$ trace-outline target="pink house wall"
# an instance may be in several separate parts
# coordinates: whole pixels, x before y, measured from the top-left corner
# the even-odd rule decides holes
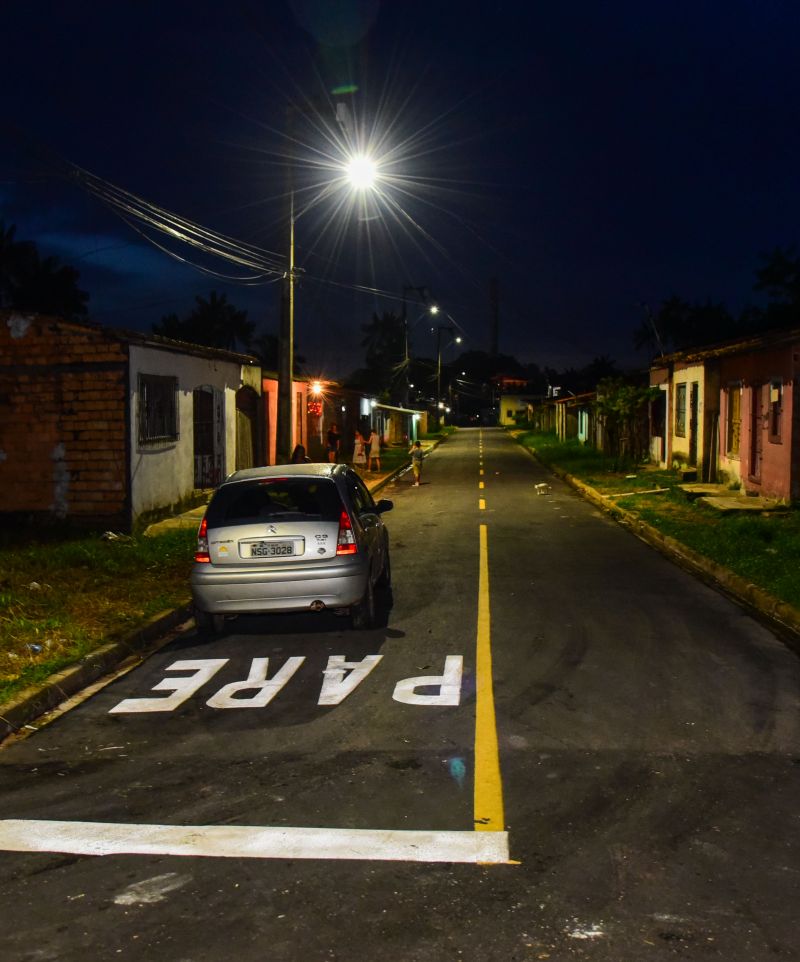
[[[738,383],[742,384],[740,451],[740,478],[744,489],[755,494],[788,500],[800,497],[800,440],[797,421],[798,406],[796,381],[800,368],[800,344],[790,344],[763,351],[720,359],[720,387],[723,395],[730,386]],[[782,391],[780,439],[771,437],[769,416],[771,383],[779,381]],[[724,459],[728,412],[726,404],[722,409],[725,421],[720,430],[720,454]],[[756,443],[760,451],[760,465],[754,458]]]
[[[277,377],[263,376],[262,384],[264,412],[265,450],[268,464],[272,465],[276,464],[276,447],[278,382]],[[300,443],[308,449],[308,418],[307,414],[308,382],[294,380],[292,391],[292,447]]]

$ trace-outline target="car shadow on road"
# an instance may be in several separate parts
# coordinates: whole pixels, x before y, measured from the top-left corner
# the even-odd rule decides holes
[[[354,629],[348,612],[339,614],[331,610],[297,613],[237,615],[226,618],[221,631],[217,632],[210,629],[197,629],[184,635],[170,646],[174,651],[196,646],[199,642],[212,642],[235,638],[257,638],[261,640],[272,639],[281,643],[309,638],[319,639],[319,635],[339,639],[346,635],[349,650],[364,648],[372,652],[387,638],[403,637],[405,633],[389,627],[389,621],[393,604],[392,588],[375,588],[376,615],[374,627],[367,629]]]

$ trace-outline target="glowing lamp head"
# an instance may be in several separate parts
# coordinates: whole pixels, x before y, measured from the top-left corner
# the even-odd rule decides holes
[[[365,190],[373,187],[377,178],[377,167],[374,161],[369,157],[365,155],[356,155],[350,159],[345,168],[346,177],[352,187],[359,190]]]
[[[318,380],[312,382],[311,387],[311,392],[313,396],[318,396],[322,393],[323,389],[322,382]]]
[[[430,313],[434,315],[438,314],[439,310],[438,306],[434,305],[430,307]]]

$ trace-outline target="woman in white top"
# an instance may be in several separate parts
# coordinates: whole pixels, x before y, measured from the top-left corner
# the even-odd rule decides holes
[[[356,430],[354,448],[353,463],[355,467],[365,466],[367,462],[364,439],[360,433]]]
[[[368,470],[372,471],[376,469],[379,473],[381,469],[380,452],[381,448],[380,441],[380,434],[375,431],[371,431],[369,439],[369,453]],[[373,462],[377,463],[377,468],[373,468]]]

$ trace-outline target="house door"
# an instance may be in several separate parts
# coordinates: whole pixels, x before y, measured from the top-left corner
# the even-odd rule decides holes
[[[760,480],[763,436],[762,428],[764,420],[762,416],[762,403],[763,385],[754,384],[751,389],[750,434],[750,462],[749,475],[755,480]]]
[[[698,434],[698,382],[692,382],[690,386],[689,411],[689,440],[688,463],[691,466],[697,466]]]
[[[204,386],[194,390],[193,395],[194,480],[194,487],[200,489],[213,487],[221,482],[223,473],[224,453],[224,427],[223,418],[224,406],[222,394],[209,386]]]
[[[255,466],[257,453],[257,436],[256,432],[257,424],[258,394],[251,388],[246,386],[239,389],[236,394],[236,470],[246,469]]]

